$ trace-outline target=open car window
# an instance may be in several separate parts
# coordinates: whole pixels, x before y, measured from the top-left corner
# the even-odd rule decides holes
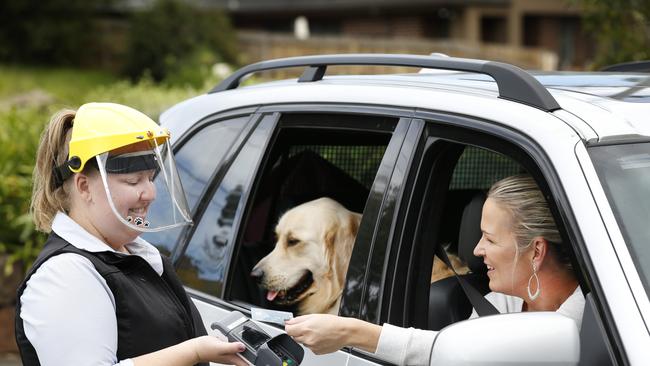
[[[281,116],[276,136],[269,147],[263,168],[259,173],[246,218],[241,227],[242,236],[233,263],[227,299],[241,305],[291,311],[295,314],[338,312],[338,306],[355,238],[370,190],[398,119],[384,117],[310,114]]]

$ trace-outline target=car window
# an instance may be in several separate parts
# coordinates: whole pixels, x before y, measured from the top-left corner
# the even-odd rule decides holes
[[[211,176],[234,141],[248,121],[251,116],[244,116],[236,118],[209,124],[194,133],[175,153],[175,160],[181,183],[186,194],[188,206],[191,210],[195,206]],[[170,255],[183,228],[180,227],[157,232],[144,233],[142,237],[155,246],[165,255]],[[155,221],[157,211],[151,209],[149,219]],[[164,183],[157,177],[154,183],[157,186]],[[161,204],[172,204],[166,202]]]
[[[439,228],[436,232],[436,244],[444,247],[456,271],[463,276],[483,294],[489,293],[488,280],[486,273],[487,269],[480,258],[474,256],[473,251],[481,236],[480,227],[482,206],[488,189],[497,181],[512,175],[526,173],[525,169],[512,158],[490,150],[468,145],[459,145],[462,152],[453,168],[451,179],[446,190],[431,198],[442,203],[442,215],[431,217],[431,222],[438,222]],[[427,315],[427,329],[439,330],[453,322],[468,318],[472,310],[471,304],[466,300],[462,292],[449,291],[443,280],[454,275],[439,259],[429,255],[429,271],[421,276],[428,278],[429,303]],[[429,181],[432,188],[445,180]],[[445,309],[448,305],[454,307]]]
[[[410,200],[424,202],[418,215],[413,215],[410,222],[416,223],[416,233],[411,249],[408,242],[402,241],[395,260],[401,271],[387,269],[387,278],[395,280],[384,293],[385,303],[391,303],[386,316],[388,321],[434,330],[439,330],[450,324],[468,318],[473,308],[454,279],[450,277],[454,275],[438,258],[434,259],[434,248],[442,246],[450,257],[455,269],[483,294],[489,292],[488,280],[483,259],[473,256],[473,250],[481,236],[480,226],[482,206],[488,189],[494,182],[509,176],[528,172],[520,162],[521,156],[510,156],[494,150],[433,137],[429,147],[423,154],[422,165],[428,167],[416,178],[414,192],[424,187],[420,198],[415,197]],[[408,291],[398,298],[398,294],[405,287]],[[489,146],[503,144],[492,141]]]
[[[185,285],[212,295],[221,296],[224,282],[233,247],[234,230],[238,216],[242,209],[242,196],[247,191],[268,138],[275,120],[274,116],[266,116],[262,120],[241,150],[224,177],[216,186],[205,211],[201,213],[186,249],[177,262],[177,272]]]
[[[253,199],[247,217],[241,228],[243,235],[234,264],[227,299],[252,306],[292,311],[296,314],[318,312],[336,312],[351,252],[368,195],[398,119],[394,118],[346,115],[312,115],[284,115],[280,120],[277,135],[269,149],[264,168],[258,178]],[[286,215],[283,226],[277,226],[281,218]]]
[[[645,287],[646,292],[650,294],[650,249],[646,242],[650,236],[650,227],[647,222],[650,215],[650,143],[638,143],[634,144],[595,146],[590,148],[589,151],[602,184],[611,203],[615,215]]]

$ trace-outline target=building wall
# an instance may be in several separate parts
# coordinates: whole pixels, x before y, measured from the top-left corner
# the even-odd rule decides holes
[[[397,1],[388,5],[363,8],[339,9],[333,8],[313,9],[304,13],[315,30],[312,34],[325,36],[334,35],[392,38],[434,39],[461,42],[466,45],[493,44],[509,45],[511,47],[529,47],[544,48],[559,54],[561,68],[574,69],[584,67],[593,53],[592,41],[582,31],[579,9],[570,5],[569,0],[512,0],[508,2],[499,2],[479,4],[471,2],[449,2],[450,5],[415,5],[401,4]],[[242,29],[254,29],[260,31],[272,31],[281,28],[277,26],[270,30],[268,26],[256,27],[255,14],[247,13],[247,15],[235,14],[235,24],[243,25]],[[287,10],[283,19],[281,13],[263,17],[267,25],[272,18],[290,25],[297,13]],[[330,23],[336,25],[329,27],[323,25]]]
[[[526,69],[549,70],[555,70],[557,66],[557,58],[554,52],[536,48],[524,47],[514,47],[506,45],[467,44],[461,41],[453,42],[442,40],[433,40],[406,38],[389,38],[350,36],[318,36],[305,40],[298,40],[288,34],[284,34],[257,32],[238,32],[238,42],[241,52],[245,56],[244,63],[249,63],[276,58],[305,55],[322,54],[357,53],[401,53],[426,55],[435,52],[457,57],[486,59],[510,63]],[[353,72],[413,72],[413,68],[376,67],[366,68],[361,71],[357,69]],[[289,75],[293,77],[298,75]]]

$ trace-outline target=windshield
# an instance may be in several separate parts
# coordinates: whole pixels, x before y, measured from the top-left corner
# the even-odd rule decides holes
[[[600,146],[591,147],[589,151],[614,213],[645,287],[647,293],[650,293],[650,246],[647,242],[650,238],[650,143],[636,143],[631,144]]]

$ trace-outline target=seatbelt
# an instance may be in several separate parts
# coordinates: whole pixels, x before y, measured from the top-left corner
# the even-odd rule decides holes
[[[459,275],[453,267],[442,245],[438,245],[436,249],[436,254],[453,272],[461,287],[475,310],[479,316],[501,314],[476,288]]]

